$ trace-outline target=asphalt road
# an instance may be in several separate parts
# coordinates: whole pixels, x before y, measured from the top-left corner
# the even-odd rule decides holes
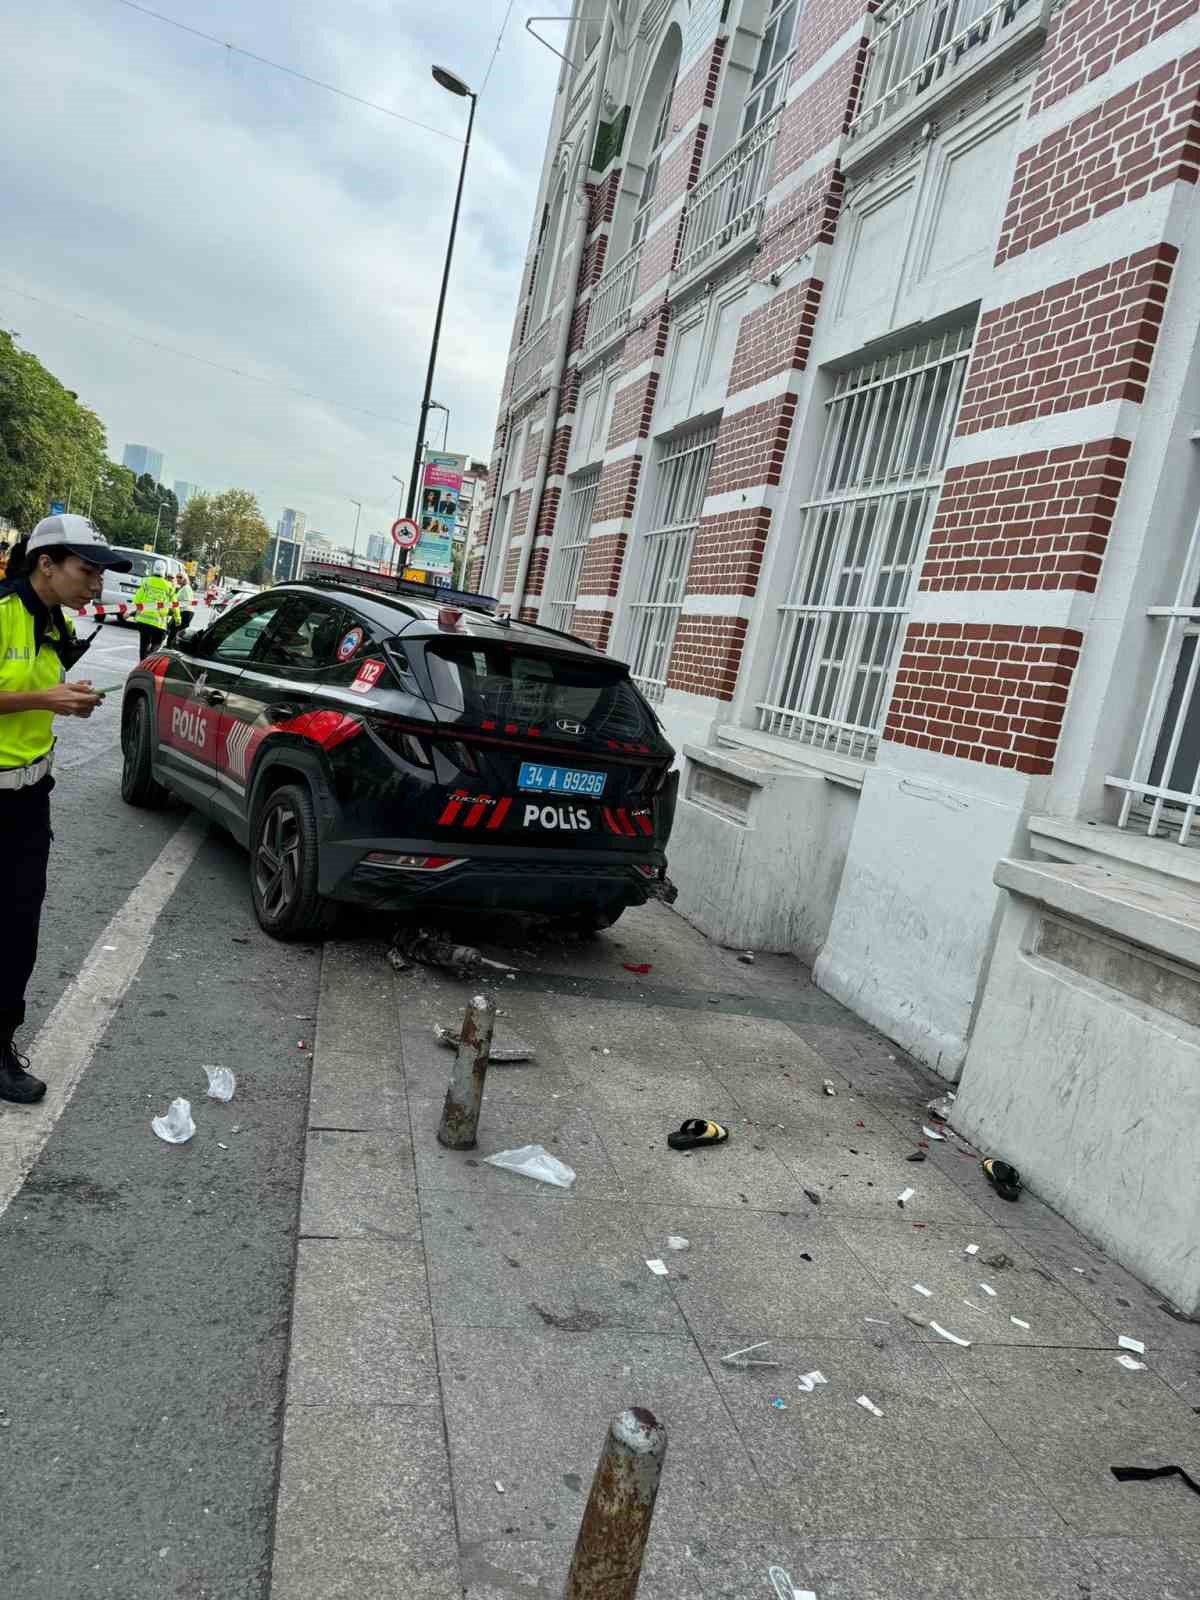
[[[253,920],[244,854],[224,835],[210,830],[149,930],[147,953],[27,1179],[0,1217],[0,1542],[0,1593],[30,1600],[238,1600],[266,1595],[309,1070],[307,1051],[316,1010],[319,950],[269,942]],[[112,919],[148,875],[171,836],[196,826],[184,809],[134,812],[119,799],[118,691],[90,721],[60,725],[51,880],[25,1038],[30,1043]],[[86,661],[86,673],[99,685],[118,687],[137,652],[134,632],[108,626]],[[179,1094],[191,1100],[198,1131],[191,1143],[171,1147],[153,1136],[149,1120]],[[206,1098],[205,1062],[233,1068],[239,1085],[228,1107]],[[3,1105],[0,1131],[26,1112]],[[42,1057],[34,1068],[52,1080],[57,1063]]]

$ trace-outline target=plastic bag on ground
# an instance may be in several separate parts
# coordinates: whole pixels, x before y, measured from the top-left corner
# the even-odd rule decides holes
[[[575,1171],[553,1156],[540,1145],[530,1144],[516,1149],[500,1152],[485,1159],[485,1163],[555,1186],[569,1188],[574,1184],[576,1177]]]
[[[228,1068],[204,1065],[203,1069],[208,1077],[208,1095],[212,1098],[225,1102],[232,1100],[237,1082],[234,1073]]]
[[[189,1101],[183,1098],[176,1098],[171,1104],[166,1115],[153,1118],[151,1124],[153,1132],[163,1141],[174,1144],[180,1144],[186,1142],[192,1138],[196,1130]]]

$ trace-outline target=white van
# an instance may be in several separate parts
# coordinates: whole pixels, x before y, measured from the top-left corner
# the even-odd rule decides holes
[[[176,572],[184,570],[182,562],[176,558],[146,551],[140,548],[114,547],[115,552],[131,561],[133,569],[128,573],[120,573],[106,569],[100,603],[107,608],[130,603],[145,574],[150,571],[155,562],[163,562],[167,570],[167,576],[173,580]],[[114,613],[105,617],[105,621],[120,622],[124,620]]]

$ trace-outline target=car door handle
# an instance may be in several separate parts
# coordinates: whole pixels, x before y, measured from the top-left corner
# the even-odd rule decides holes
[[[208,704],[212,706],[216,706],[224,704],[227,699],[226,694],[222,691],[215,689],[206,691],[205,698]]]
[[[299,705],[288,703],[276,703],[267,707],[267,713],[271,721],[275,723],[288,721],[300,715],[301,709]]]

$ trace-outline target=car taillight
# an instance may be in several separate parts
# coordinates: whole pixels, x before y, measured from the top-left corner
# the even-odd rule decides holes
[[[374,851],[367,854],[364,859],[369,864],[404,870],[441,871],[464,863],[465,858],[454,858],[446,856],[430,856],[403,854],[383,851]]]

